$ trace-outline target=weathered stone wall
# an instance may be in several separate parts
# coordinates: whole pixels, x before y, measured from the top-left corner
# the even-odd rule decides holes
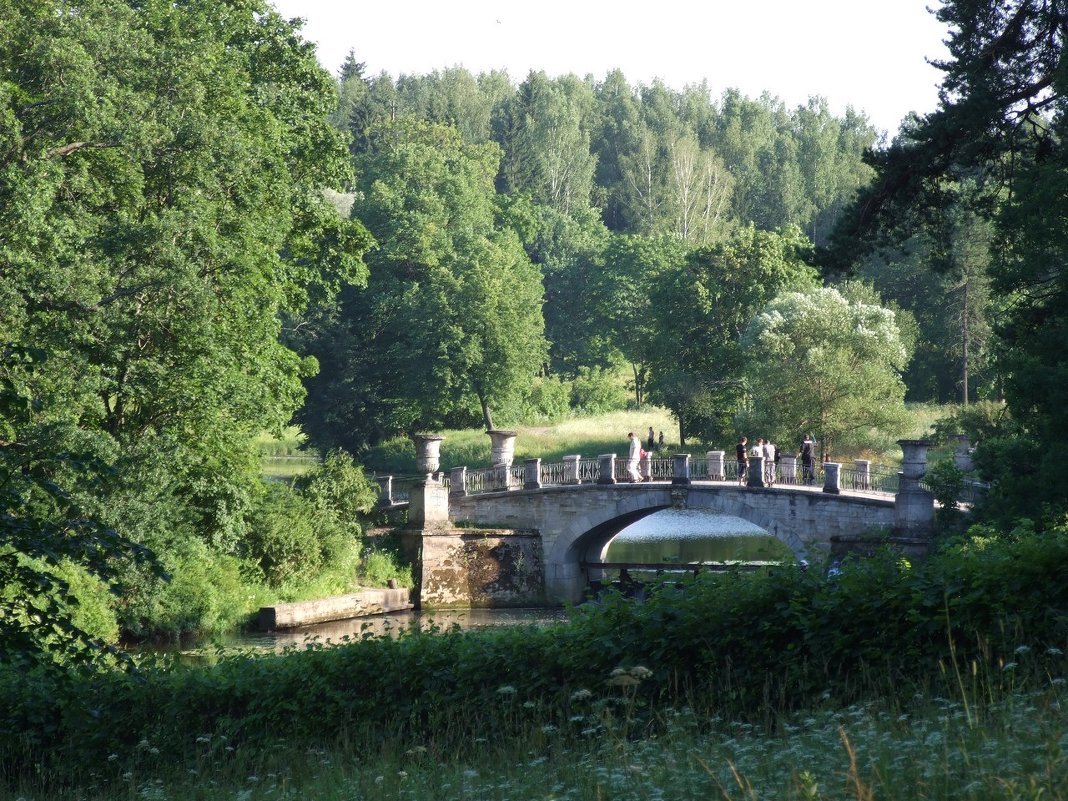
[[[420,534],[421,574],[418,578],[417,605],[423,609],[516,607],[544,605],[545,601],[544,568],[541,538],[537,532],[500,529],[458,530],[425,531]]]

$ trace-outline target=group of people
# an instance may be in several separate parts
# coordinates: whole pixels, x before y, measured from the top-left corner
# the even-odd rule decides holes
[[[742,436],[736,447],[736,457],[738,465],[738,479],[740,484],[747,483],[749,460],[750,456],[763,458],[763,482],[769,485],[774,483],[780,454],[776,445],[769,440],[760,437],[750,448],[747,437]],[[805,435],[797,454],[801,463],[803,484],[812,484],[815,477],[815,442],[811,433]]]
[[[741,436],[736,447],[736,456],[738,467],[738,479],[740,484],[746,484],[750,457],[762,457],[763,461],[762,481],[769,486],[775,482],[780,454],[778,447],[768,439],[760,438],[750,447],[746,436]],[[644,477],[638,468],[655,449],[654,430],[651,426],[648,432],[648,450],[642,448],[642,442],[636,433],[628,432],[629,446],[627,465],[628,476],[632,482],[648,481],[653,480],[647,469]],[[797,454],[801,467],[801,479],[804,484],[813,484],[815,477],[815,454],[816,444],[811,432],[804,437]],[[664,435],[662,430],[659,435],[659,448],[663,449]]]

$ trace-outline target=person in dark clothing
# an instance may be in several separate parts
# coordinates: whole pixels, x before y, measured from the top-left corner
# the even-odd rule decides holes
[[[802,475],[803,483],[810,486],[814,481],[814,457],[815,443],[812,437],[811,433],[805,435],[800,451],[800,456],[802,464]]]
[[[654,429],[651,425],[648,430],[648,438],[647,449],[650,453],[654,450],[655,442]]]
[[[738,479],[740,484],[744,484],[748,465],[747,438],[743,436],[740,439],[736,447],[736,456],[738,464]]]

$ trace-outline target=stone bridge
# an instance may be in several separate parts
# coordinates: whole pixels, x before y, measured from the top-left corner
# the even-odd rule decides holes
[[[933,517],[933,497],[921,484],[926,462],[927,442],[902,441],[905,459],[896,492],[892,494],[865,483],[857,489],[841,487],[841,465],[822,465],[822,484],[814,486],[794,483],[766,485],[759,459],[751,465],[747,483],[712,474],[690,475],[689,455],[674,456],[668,473],[639,483],[620,482],[618,462],[613,454],[600,457],[598,476],[583,475],[577,463],[556,476],[560,483],[547,484],[540,460],[527,460],[519,471],[503,464],[476,478],[461,467],[445,477],[432,475],[412,489],[406,542],[417,569],[416,605],[430,607],[556,604],[580,601],[589,580],[602,576],[584,573],[582,563],[603,561],[609,542],[624,528],[647,515],[670,508],[706,510],[747,520],[785,543],[800,561],[823,562],[834,543],[891,536],[912,549],[925,544]],[[497,484],[485,480],[496,469]]]

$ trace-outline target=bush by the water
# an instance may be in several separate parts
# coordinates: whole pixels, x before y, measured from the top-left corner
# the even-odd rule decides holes
[[[283,738],[291,747],[324,745],[343,737],[352,742],[402,741],[416,735],[462,754],[478,738],[508,737],[545,722],[566,723],[576,693],[626,685],[645,711],[685,703],[704,713],[771,724],[780,716],[828,698],[844,703],[867,697],[904,698],[937,682],[985,683],[979,694],[1034,675],[1062,675],[1068,634],[1068,528],[1040,535],[967,541],[914,566],[891,554],[846,565],[841,575],[827,578],[795,568],[703,578],[680,588],[665,586],[641,604],[618,596],[576,610],[568,624],[371,640],[280,655],[225,657],[216,666],[147,666],[135,673],[105,673],[88,680],[59,681],[53,676],[0,673],[0,706],[9,711],[0,724],[0,763],[9,777],[46,765],[75,771],[109,765],[142,765],[155,759],[145,742],[172,762],[196,759],[199,737],[240,749],[265,747]]]

